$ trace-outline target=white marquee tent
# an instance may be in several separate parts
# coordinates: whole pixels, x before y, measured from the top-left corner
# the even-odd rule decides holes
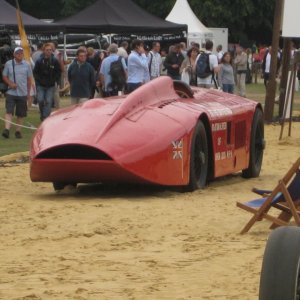
[[[188,45],[192,42],[197,42],[201,45],[208,39],[213,39],[213,33],[204,25],[201,22],[194,13],[191,8],[187,0],[177,0],[172,10],[166,18],[167,21],[173,22],[179,24],[188,24]]]

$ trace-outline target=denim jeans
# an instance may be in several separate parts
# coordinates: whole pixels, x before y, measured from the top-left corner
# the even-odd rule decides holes
[[[48,117],[51,113],[52,103],[53,105],[54,97],[55,87],[44,87],[37,84],[36,86],[37,92],[37,99],[39,107],[40,113],[40,117],[41,121],[42,121]]]
[[[234,85],[232,84],[223,84],[222,87],[223,87],[223,91],[227,93],[233,94],[234,90]]]
[[[181,80],[181,75],[180,74],[178,75],[174,75],[168,74],[168,76],[172,78],[174,80]]]

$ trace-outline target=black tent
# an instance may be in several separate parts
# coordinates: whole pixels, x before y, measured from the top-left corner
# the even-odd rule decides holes
[[[105,34],[123,34],[127,33],[136,34],[159,34],[178,33],[187,30],[187,26],[166,21],[150,14],[141,8],[130,0],[98,0],[95,3],[74,15],[54,23],[64,26],[64,33],[93,33],[97,34],[101,33]]]
[[[59,32],[62,28],[57,25],[50,24],[39,20],[25,13],[21,13],[24,26],[27,33],[42,33]],[[0,25],[4,25],[8,29],[17,32],[18,28],[16,12],[16,8],[11,5],[4,0],[0,0]]]

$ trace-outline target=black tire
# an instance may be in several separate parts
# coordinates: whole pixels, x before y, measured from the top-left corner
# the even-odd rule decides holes
[[[55,191],[59,191],[64,189],[66,186],[71,185],[75,187],[76,189],[77,185],[76,183],[69,183],[57,182],[53,182],[53,187]]]
[[[207,181],[208,167],[208,147],[207,136],[205,128],[202,121],[199,121],[196,126],[195,129],[191,145],[190,160],[190,180],[188,185],[186,189],[188,191],[193,191],[197,189],[201,189],[205,187]]]
[[[264,136],[264,123],[263,114],[261,109],[256,109],[253,119],[251,131],[250,152],[250,157],[249,164],[248,168],[242,171],[242,176],[245,178],[249,178],[258,177],[260,173],[263,159],[263,154],[265,145]]]
[[[264,255],[260,283],[259,300],[296,300],[300,299],[299,260],[300,262],[300,228],[296,227],[281,227],[272,232],[267,243]]]

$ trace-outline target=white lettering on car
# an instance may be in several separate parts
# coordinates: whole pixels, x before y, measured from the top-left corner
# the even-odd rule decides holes
[[[215,160],[217,161],[226,160],[224,159],[229,159],[233,158],[233,152],[232,150],[228,150],[228,151],[219,152],[215,154]]]

